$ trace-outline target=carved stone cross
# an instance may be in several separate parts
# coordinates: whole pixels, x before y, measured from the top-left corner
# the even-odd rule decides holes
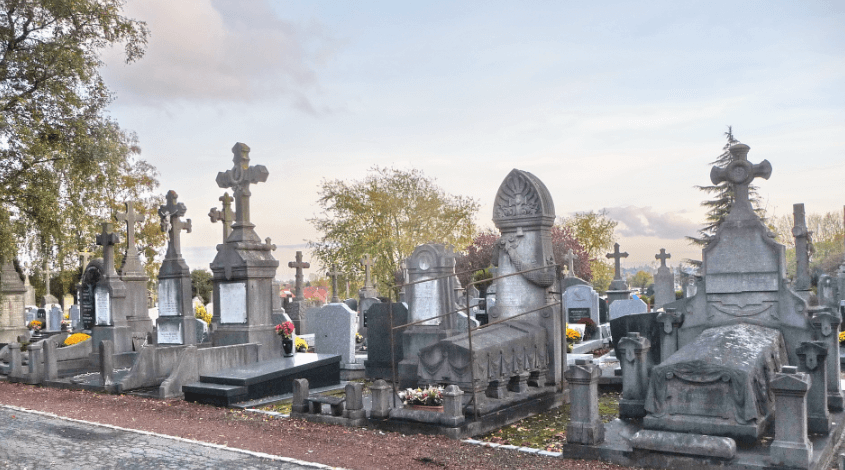
[[[710,174],[711,182],[716,185],[722,182],[727,182],[733,185],[735,200],[728,217],[740,218],[754,215],[749,199],[748,187],[755,177],[761,177],[768,180],[773,169],[767,159],[758,164],[752,164],[746,159],[750,146],[740,143],[736,143],[729,148],[733,160],[725,168],[713,167]]]
[[[208,215],[212,223],[222,221],[223,227],[223,243],[226,243],[232,230],[232,225],[234,218],[234,214],[231,208],[231,204],[234,199],[226,192],[219,199],[222,203],[222,211],[212,207]]]
[[[181,253],[180,236],[182,229],[191,234],[191,219],[187,219],[183,222],[180,218],[186,214],[186,207],[184,203],[177,203],[178,194],[171,189],[166,196],[167,204],[160,206],[158,212],[161,219],[161,225],[162,231],[167,232],[169,237],[168,248],[165,259],[177,259],[181,258]]]
[[[310,268],[310,263],[302,261],[302,251],[296,251],[296,256],[294,261],[288,263],[289,268],[295,268],[296,271],[295,276],[295,290],[294,294],[297,301],[303,300],[303,294],[302,290],[303,284],[303,269],[307,269]]]
[[[45,283],[46,295],[50,295],[50,286],[51,270],[46,260],[44,264],[45,279]]]
[[[236,205],[235,212],[236,221],[232,231],[237,232],[234,241],[260,241],[258,236],[250,232],[254,226],[250,221],[249,197],[252,195],[249,189],[250,184],[266,181],[269,173],[264,165],[249,166],[249,154],[250,148],[246,144],[238,143],[232,148],[234,168],[223,172],[219,172],[216,179],[218,186],[222,188],[232,188]]]
[[[371,277],[371,269],[374,264],[372,257],[368,254],[364,254],[360,262],[364,266],[365,270],[365,283],[364,288],[369,289],[373,287]]]
[[[135,240],[135,226],[136,222],[143,222],[144,218],[143,215],[137,216],[134,210],[134,201],[125,202],[125,212],[119,212],[115,214],[115,219],[120,222],[125,222],[127,226],[127,245],[125,254],[123,260],[123,264],[120,271],[125,275],[127,271],[136,272],[142,271],[140,264],[140,260]]]
[[[332,281],[332,296],[331,303],[340,303],[340,298],[339,300],[338,292],[337,277],[342,275],[345,273],[340,272],[333,266],[331,271],[327,272],[327,276],[331,277]]]
[[[666,259],[667,259],[671,258],[671,254],[667,253],[666,252],[664,248],[661,248],[659,254],[655,255],[656,259],[660,260],[661,264],[660,268],[661,267],[665,268],[666,267]]]
[[[571,247],[563,257],[563,261],[567,262],[568,270],[568,276],[575,276],[574,269],[574,263],[578,258],[574,253]]]
[[[621,275],[621,258],[626,258],[629,256],[627,252],[620,253],[620,246],[617,242],[614,245],[614,253],[610,253],[606,254],[606,258],[615,260],[615,271],[614,280],[622,280]]]
[[[117,275],[114,264],[114,245],[120,242],[118,235],[114,233],[113,224],[109,222],[104,222],[102,225],[102,232],[96,236],[96,244],[102,246],[103,246],[103,258],[104,262],[105,276],[109,277]]]

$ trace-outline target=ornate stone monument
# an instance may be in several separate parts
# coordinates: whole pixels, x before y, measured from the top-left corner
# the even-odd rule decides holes
[[[180,240],[182,230],[191,233],[191,219],[181,220],[186,212],[186,204],[177,202],[178,194],[171,189],[166,196],[167,204],[160,206],[158,212],[161,219],[161,229],[168,234],[168,248],[160,269],[158,286],[159,316],[156,321],[157,329],[156,344],[196,344],[196,322],[192,303],[190,270],[182,257]]]
[[[250,166],[249,147],[241,142],[232,147],[234,165],[231,169],[218,173],[216,180],[219,187],[232,189],[235,201],[235,222],[226,242],[217,246],[218,253],[210,266],[213,274],[214,320],[217,326],[212,334],[212,342],[214,346],[248,343],[262,343],[259,353],[260,361],[281,355],[281,339],[275,332],[271,317],[272,307],[272,282],[279,264],[270,252],[275,249],[269,238],[263,243],[254,230],[255,225],[250,221],[249,199],[251,195],[249,185],[267,181],[268,171],[263,165]]]
[[[218,210],[217,208],[212,208],[208,214],[211,222],[215,223],[219,221],[222,222],[223,230],[223,242],[225,244],[232,230],[232,225],[234,218],[234,214],[231,208],[231,204],[234,199],[230,196],[228,192],[224,192],[224,195],[219,198],[222,203],[222,210]]]
[[[659,260],[661,264],[654,278],[654,287],[655,291],[654,304],[654,310],[660,309],[667,304],[675,301],[674,274],[672,270],[666,264],[666,259],[671,258],[670,254],[666,252],[662,247],[659,254],[654,257]]]
[[[125,202],[125,212],[117,213],[115,217],[118,222],[126,222],[127,244],[120,270],[120,277],[126,286],[127,322],[133,334],[138,337],[145,337],[148,333],[152,332],[153,326],[146,306],[148,277],[141,262],[135,242],[135,223],[144,221],[142,216],[137,216],[134,210],[134,201]]]
[[[495,197],[493,221],[502,235],[493,247],[492,264],[497,267],[499,276],[531,270],[522,274],[501,278],[495,281],[496,304],[488,310],[490,322],[514,316],[533,309],[541,310],[522,316],[520,320],[542,327],[546,330],[546,350],[551,352],[547,378],[549,384],[558,383],[562,380],[562,360],[556,354],[561,352],[561,309],[557,307],[541,308],[554,302],[552,291],[556,286],[557,276],[551,238],[551,230],[555,220],[554,204],[546,186],[532,173],[513,169],[501,184]]]
[[[805,300],[809,300],[811,293],[811,282],[809,266],[810,258],[813,251],[812,238],[812,232],[807,229],[805,218],[804,204],[801,203],[793,205],[794,226],[792,232],[794,239],[796,251],[796,273],[792,288]]]
[[[26,288],[24,283],[12,262],[4,261],[0,273],[0,343],[11,343],[17,341],[17,336],[27,334],[26,321],[24,307]]]
[[[618,243],[614,243],[614,252],[606,254],[606,258],[614,260],[614,278],[611,283],[607,292],[606,291],[608,306],[617,300],[627,300],[630,295],[630,290],[626,282],[622,279],[621,272],[621,258],[628,258],[628,252],[620,252],[620,246]]]
[[[96,236],[96,244],[103,246],[103,257],[102,272],[99,279],[93,287],[94,324],[92,328],[92,340],[95,347],[103,341],[111,341],[114,345],[114,350],[117,354],[132,351],[131,333],[126,316],[127,309],[126,302],[126,285],[119,277],[114,265],[114,245],[119,242],[119,237],[113,230],[113,224],[105,221],[102,225],[102,232]]]

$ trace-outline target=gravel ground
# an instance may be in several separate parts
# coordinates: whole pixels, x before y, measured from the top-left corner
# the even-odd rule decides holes
[[[156,400],[127,395],[111,395],[81,391],[75,391],[0,382],[0,403],[46,412],[72,418],[175,436],[351,469],[431,469],[438,468],[471,469],[505,469],[520,468],[543,469],[617,469],[625,467],[599,462],[540,457],[510,450],[493,449],[466,444],[446,438],[416,435],[411,436],[365,429],[316,424],[294,419],[280,419],[258,414],[190,403],[180,400]]]

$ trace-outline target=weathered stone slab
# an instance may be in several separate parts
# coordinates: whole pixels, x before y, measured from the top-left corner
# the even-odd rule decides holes
[[[640,430],[631,438],[630,443],[633,448],[652,451],[720,458],[725,459],[731,459],[735,457],[737,448],[734,438],[685,433],[649,430]]]

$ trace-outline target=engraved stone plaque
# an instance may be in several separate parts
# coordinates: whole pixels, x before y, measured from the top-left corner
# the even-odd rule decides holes
[[[159,282],[158,290],[159,296],[159,316],[177,316],[183,314],[180,311],[180,298],[179,279],[164,279]]]
[[[162,321],[157,326],[158,337],[157,342],[160,344],[184,344],[182,326],[182,321]]]
[[[590,308],[568,308],[568,321],[571,323],[575,323],[584,318],[590,318]]]
[[[111,325],[110,298],[108,287],[98,286],[95,289],[95,305],[96,325]]]
[[[246,323],[247,319],[246,302],[246,283],[242,282],[226,283],[220,284],[220,307],[221,323]]]

